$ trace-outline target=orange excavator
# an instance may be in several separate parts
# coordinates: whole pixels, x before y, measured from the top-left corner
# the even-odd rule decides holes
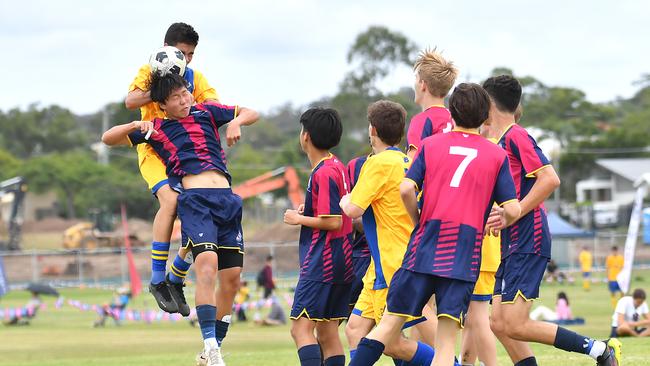
[[[287,187],[288,197],[294,209],[298,209],[300,205],[304,203],[304,192],[301,186],[299,177],[294,167],[290,166],[285,166],[263,174],[259,176],[250,179],[234,187],[233,192],[237,194],[244,200],[265,193]],[[179,240],[181,236],[180,227],[180,222],[177,218],[174,223],[172,234],[172,240]]]
[[[299,178],[295,168],[289,166],[285,166],[263,174],[257,177],[248,180],[233,188],[233,192],[239,195],[243,200],[260,194],[287,187],[288,193],[288,197],[291,202],[294,209],[296,209],[304,202],[304,193],[301,187]]]

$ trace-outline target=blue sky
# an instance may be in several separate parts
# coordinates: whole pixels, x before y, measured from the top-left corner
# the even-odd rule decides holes
[[[650,49],[648,45],[650,3],[642,1],[557,1],[535,2],[495,0],[491,1],[295,1],[291,0],[230,2],[226,1],[14,1],[2,0],[0,15],[0,42],[9,54],[3,57],[4,77],[9,83],[0,94],[0,110],[26,106],[36,101],[43,105],[58,104],[78,113],[93,113],[106,103],[123,99],[138,68],[162,42],[165,30],[174,21],[184,21],[193,25],[200,35],[200,42],[191,66],[204,73],[226,103],[237,103],[265,111],[286,102],[301,105],[335,92],[349,66],[345,61],[346,52],[356,35],[371,25],[384,25],[405,35],[421,46],[436,46],[456,63],[461,72],[460,80],[480,81],[497,65],[512,68],[517,74],[534,76],[548,84],[575,87],[584,90],[591,101],[605,101],[632,95],[637,88],[631,84],[644,73],[650,73]],[[408,67],[395,70],[381,85],[387,90],[412,84],[412,73]]]

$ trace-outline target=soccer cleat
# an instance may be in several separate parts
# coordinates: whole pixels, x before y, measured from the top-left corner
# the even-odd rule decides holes
[[[195,359],[196,363],[196,366],[206,366],[207,364],[207,355],[205,351],[203,351],[198,354],[197,355]]]
[[[176,302],[172,296],[171,292],[169,287],[165,281],[158,284],[151,284],[150,282],[149,289],[150,293],[153,295],[160,309],[166,312],[171,313],[175,313],[179,311],[179,308]]]
[[[207,362],[206,366],[225,366],[225,363],[221,355],[221,353],[220,348],[212,348],[208,350],[207,355]]]
[[[605,351],[602,355],[598,357],[597,362],[597,366],[622,366],[621,355],[622,343],[616,338],[610,338],[605,342],[607,346]]]
[[[174,283],[168,280],[166,280],[170,293],[174,300],[177,305],[178,311],[182,316],[186,317],[190,315],[190,308],[185,298],[183,288],[186,285],[183,283]]]

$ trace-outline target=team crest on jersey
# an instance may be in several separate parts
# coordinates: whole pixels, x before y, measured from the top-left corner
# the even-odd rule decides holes
[[[236,241],[238,245],[241,245],[243,242],[243,236],[241,231],[239,231],[236,237]]]

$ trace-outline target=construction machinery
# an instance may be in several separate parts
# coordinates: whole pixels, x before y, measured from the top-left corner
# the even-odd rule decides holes
[[[63,238],[63,247],[67,249],[79,249],[114,248],[118,248],[124,246],[124,236],[122,232],[113,228],[112,215],[102,210],[95,209],[89,212],[92,221],[81,222],[70,227],[64,231]],[[132,246],[143,246],[146,244],[135,235],[130,234],[129,238]]]
[[[0,196],[1,210],[0,215],[7,226],[7,240],[0,239],[0,250],[20,250],[21,237],[23,218],[23,207],[26,191],[27,193],[27,185],[23,177],[15,177],[10,179],[0,182]]]
[[[304,193],[301,187],[300,180],[294,167],[289,166],[285,166],[263,174],[257,177],[248,180],[233,188],[233,192],[237,194],[243,199],[250,198],[268,192],[286,187],[288,192],[288,197],[291,202],[294,209],[297,209],[304,201]]]

